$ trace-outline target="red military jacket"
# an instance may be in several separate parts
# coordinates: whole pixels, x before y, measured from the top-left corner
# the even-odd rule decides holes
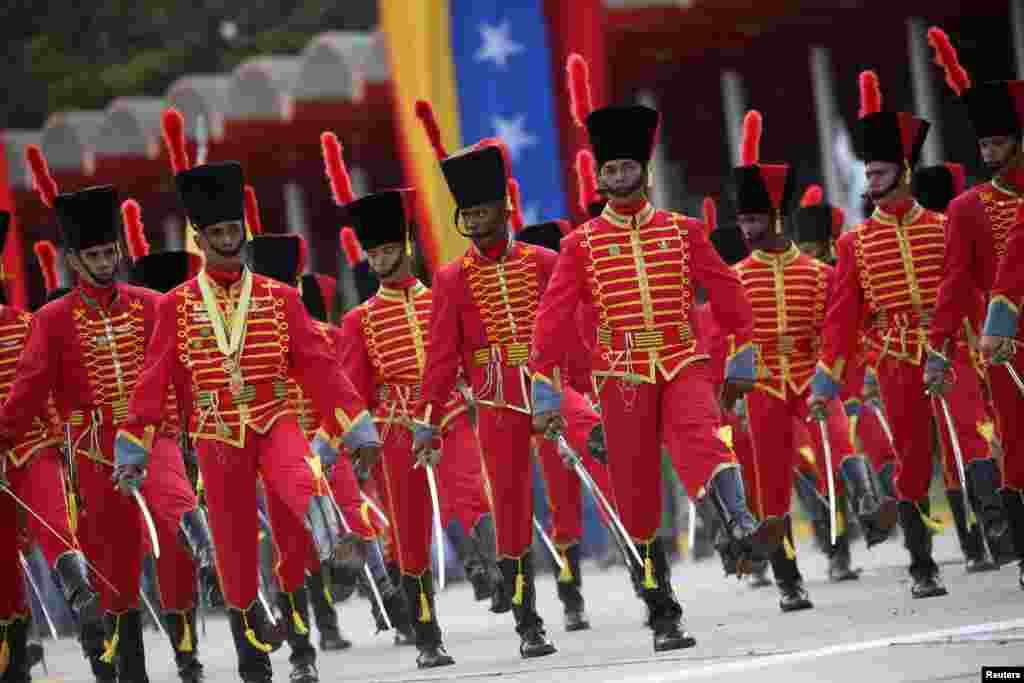
[[[671,379],[691,362],[709,359],[708,344],[693,331],[693,301],[696,282],[707,290],[716,322],[731,336],[730,359],[745,350],[749,351],[754,316],[736,273],[724,264],[710,243],[704,228],[698,221],[646,205],[633,216],[618,215],[609,204],[601,215],[583,224],[563,240],[558,262],[537,316],[532,366],[537,378],[555,384],[553,370],[567,354],[578,352],[572,346],[577,336],[568,333],[578,305],[583,307],[584,319],[598,322],[591,361],[596,394],[609,376],[647,384]]]
[[[818,342],[824,322],[826,305],[834,284],[835,272],[832,267],[801,253],[794,243],[785,252],[778,254],[757,250],[735,266],[751,303],[754,315],[754,340],[758,348],[758,369],[756,387],[779,399],[785,399],[790,392],[800,395],[806,391],[813,377],[818,358]]]
[[[867,351],[876,352],[879,363],[887,357],[915,365],[921,365],[927,343],[926,335],[936,301],[945,250],[945,216],[925,209],[915,202],[906,202],[889,211],[879,207],[867,221],[837,240],[838,261],[835,292],[824,321],[823,345],[819,367],[836,384],[844,383],[846,367],[855,362],[860,351],[863,332]]]
[[[229,286],[218,273],[212,277],[205,271],[161,297],[153,340],[146,353],[146,361],[129,406],[131,425],[125,432],[136,442],[148,447],[149,429],[160,420],[162,400],[169,386],[176,387],[188,416],[190,437],[218,441],[240,448],[245,447],[247,431],[266,433],[281,416],[296,412],[289,398],[289,380],[294,378],[311,397],[323,420],[322,426],[332,439],[348,432],[367,411],[351,383],[339,370],[328,343],[329,334],[311,320],[296,289],[266,277],[245,272]],[[251,277],[251,294],[245,315],[238,313],[239,322],[244,319],[244,331],[238,351],[226,356],[219,348],[212,322],[201,292],[200,278],[205,278],[217,303],[228,319],[245,304],[245,276]]]
[[[382,437],[395,425],[412,430],[422,398],[422,380],[425,371],[431,331],[430,319],[433,302],[431,290],[412,277],[404,287],[381,286],[375,295],[345,315],[340,332],[338,346],[341,366],[369,407]],[[453,418],[468,409],[461,392],[453,391],[439,413],[439,425],[443,430]]]
[[[0,305],[0,404],[9,396],[15,379],[19,357],[26,344],[32,318],[31,314],[7,305]],[[16,466],[23,466],[37,452],[60,441],[59,424],[52,400],[48,400],[45,408],[42,412],[29,414],[32,418],[30,426],[9,452],[8,458]]]
[[[534,338],[534,325],[540,297],[547,287],[557,254],[545,248],[510,240],[504,256],[495,262],[471,246],[462,258],[445,265],[434,275],[428,351],[422,386],[423,419],[436,427],[440,426],[461,366],[465,372],[475,400],[479,404],[531,414],[530,388],[527,367]]]
[[[1005,258],[1001,261],[991,292],[991,300],[989,308],[989,324],[996,322],[993,318],[998,315],[1016,324],[1016,339],[1024,339],[1024,331],[1020,330],[1019,320],[1021,308],[1024,303],[1024,269],[1020,265],[1024,256],[1024,223],[1017,222],[1011,229],[1006,244]],[[992,325],[992,329],[985,332],[1002,335],[1004,325]]]
[[[1024,175],[1012,174],[1005,180],[995,179],[974,187],[959,196],[949,204],[946,248],[942,282],[929,334],[929,344],[931,349],[941,354],[949,340],[955,337],[974,317],[980,297],[984,306],[984,297],[993,287],[999,267],[1005,256],[1010,228],[1015,224],[1024,196]]]
[[[323,421],[322,417],[318,411],[311,395],[303,390],[300,384],[290,377],[288,381],[288,395],[300,426],[308,440],[312,440]],[[323,336],[331,352],[336,356],[339,330],[330,324],[313,319],[313,324]]]
[[[47,414],[51,393],[62,423],[69,423],[76,453],[112,465],[114,435],[118,427],[127,422],[129,398],[138,380],[146,348],[154,328],[157,292],[116,282],[111,290],[99,290],[83,285],[40,309],[32,318],[25,347],[18,361],[15,379],[0,414],[0,438],[14,444],[37,427],[38,416]],[[168,411],[170,397],[162,393],[155,409],[154,428],[172,434],[176,428],[176,414]]]

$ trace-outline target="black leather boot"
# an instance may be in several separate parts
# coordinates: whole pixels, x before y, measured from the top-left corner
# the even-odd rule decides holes
[[[853,510],[857,517],[864,532],[865,539],[869,548],[886,540],[898,520],[898,505],[895,498],[883,495],[879,496],[875,491],[869,465],[865,457],[853,455],[845,459],[841,466],[841,474],[846,484]]]
[[[433,578],[431,571],[427,570],[422,576],[403,575],[402,583],[408,604],[416,605],[416,614],[412,621],[418,650],[417,665],[420,669],[434,668],[452,665],[456,662],[445,650],[442,639],[442,634],[437,618],[436,604],[434,599]]]
[[[802,575],[800,574],[796,560],[795,546],[793,542],[790,518],[786,516],[787,534],[786,541],[773,554],[771,558],[771,565],[780,594],[780,609],[784,612],[788,612],[809,609],[813,607],[803,583]]]
[[[465,531],[461,523],[456,520],[448,528],[448,535],[462,564],[467,578],[474,588],[474,597],[476,601],[483,601],[493,597],[494,587],[493,577],[488,571],[485,559],[474,537]]]
[[[881,467],[878,471],[877,476],[879,487],[879,494],[885,497],[898,498],[896,491],[894,478],[895,474],[895,462],[888,462]]]
[[[998,566],[990,559],[984,545],[980,529],[977,523],[968,524],[964,502],[963,491],[958,489],[946,489],[946,495],[954,521],[959,543],[965,559],[965,568],[967,573],[973,573],[997,570]]]
[[[823,553],[827,554],[831,543],[829,525],[829,511],[826,505],[822,500],[817,489],[817,478],[804,472],[797,472],[795,480],[795,487],[798,498],[806,512],[808,518],[812,523],[814,545]]]
[[[397,564],[390,563],[383,566],[384,571],[380,571],[381,566],[371,570],[383,604],[384,613],[380,605],[371,597],[371,610],[377,626],[377,632],[388,630],[384,616],[385,612],[395,632],[394,644],[400,646],[415,644],[416,636],[411,621],[411,611],[403,589],[401,573]],[[360,583],[367,583],[365,573],[361,573],[359,577]]]
[[[829,567],[828,574],[830,582],[840,582],[854,580],[859,580],[860,570],[851,568],[852,562],[849,536],[846,532],[837,536],[836,544],[830,548],[828,555],[829,559]]]
[[[292,668],[290,675],[290,683],[318,683],[319,677],[316,665],[316,651],[311,641],[310,632],[310,618],[309,597],[305,585],[290,593],[284,591],[277,596],[277,603],[285,625],[286,637],[291,652],[289,658]]]
[[[266,630],[266,617],[258,603],[254,603],[248,610],[228,609],[228,618],[238,658],[238,673],[244,683],[272,683],[272,670],[269,654],[275,648],[260,639],[259,630]]]
[[[80,640],[84,655],[90,663],[94,678],[99,683],[113,683],[117,677],[116,669],[112,662],[101,661],[107,635],[107,629],[98,594],[93,589],[88,578],[88,569],[83,555],[78,552],[66,552],[59,557],[54,568],[59,579],[65,599],[78,619],[80,627]]]
[[[911,592],[913,598],[924,598],[942,596],[948,592],[941,581],[939,569],[932,556],[932,532],[925,523],[923,517],[930,514],[930,503],[925,499],[916,505],[911,501],[899,501],[900,521],[904,536],[904,543],[911,556],[909,572],[913,581]]]
[[[118,614],[107,613],[108,628],[111,636],[101,660],[112,663],[116,660],[118,674],[117,679],[118,683],[149,683],[145,660],[145,649],[143,639],[141,613],[137,608]]]
[[[650,543],[637,545],[644,562],[642,584],[642,596],[649,612],[649,625],[653,632],[653,647],[655,652],[659,652],[693,647],[696,643],[695,638],[685,630],[682,620],[683,612],[672,587],[670,567],[661,540],[657,538]]]
[[[1021,589],[1024,590],[1024,493],[1008,488],[1002,488],[1001,493],[1010,526],[1019,568],[1018,582]]]
[[[580,567],[580,545],[576,543],[564,549],[562,559],[565,566],[561,571],[555,565],[557,591],[559,599],[562,602],[565,622],[565,628],[567,632],[586,630],[590,628],[590,623],[585,611],[584,599],[581,592],[582,578]]]
[[[338,616],[329,592],[324,584],[322,571],[306,577],[306,585],[312,610],[320,638],[319,645],[321,651],[341,651],[350,648],[352,643],[343,636],[340,630]]]
[[[9,624],[0,626],[0,647],[6,647],[8,658],[5,669],[0,676],[0,683],[29,683],[31,679],[28,652],[28,619],[13,619]]]
[[[975,513],[980,519],[991,556],[998,566],[1014,561],[1016,557],[1012,533],[1000,494],[1002,482],[999,467],[993,458],[974,460],[966,465],[971,501]]]
[[[748,508],[741,473],[739,467],[729,467],[719,471],[711,480],[709,493],[725,525],[729,542],[728,553],[736,559],[735,571],[739,576],[751,573],[753,561],[768,559],[781,544],[785,533],[785,521],[780,517],[770,517],[759,524]]]
[[[532,553],[528,550],[520,559],[502,559],[499,564],[503,579],[504,589],[511,596],[512,610],[516,625],[516,630],[521,638],[520,653],[523,658],[531,658],[549,655],[557,651],[553,643],[547,639],[542,619],[536,610],[536,599]]]
[[[185,683],[199,683],[205,680],[203,667],[198,658],[198,644],[199,634],[196,628],[196,611],[194,609],[181,612],[164,612],[164,620],[178,670],[179,678]]]
[[[511,599],[513,595],[505,589],[501,571],[498,565],[496,534],[492,514],[483,514],[472,530],[471,535],[480,554],[483,559],[492,587],[490,612],[495,613],[505,613],[511,611],[512,607]]]
[[[220,587],[216,569],[212,536],[205,508],[200,506],[185,513],[182,518],[180,532],[184,535],[196,565],[200,588],[200,598],[203,603],[212,608],[224,607],[223,597]]]

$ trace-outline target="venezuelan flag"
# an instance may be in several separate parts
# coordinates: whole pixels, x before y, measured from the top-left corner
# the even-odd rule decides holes
[[[451,153],[486,137],[501,137],[510,150],[514,173],[522,189],[524,218],[528,224],[567,216],[553,82],[552,60],[543,0],[426,0],[379,0],[380,22],[388,43],[402,158],[407,177],[418,192],[418,221],[426,250],[435,266],[459,257],[468,244],[455,230],[453,218],[455,207],[433,151],[414,113],[416,99],[431,101],[446,149]]]

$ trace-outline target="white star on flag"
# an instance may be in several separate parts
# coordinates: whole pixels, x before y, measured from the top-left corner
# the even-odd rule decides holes
[[[507,20],[496,26],[485,23],[480,24],[479,29],[483,43],[474,55],[474,59],[479,62],[491,61],[501,69],[505,68],[509,57],[525,50],[523,45],[512,40],[509,35],[510,27]]]
[[[513,162],[518,159],[522,150],[527,147],[538,144],[538,139],[525,129],[525,114],[508,119],[498,116],[492,117],[492,125],[495,131],[495,137],[500,138],[506,145]]]
[[[523,206],[522,211],[523,224],[526,226],[534,225],[540,222],[540,206],[536,203],[531,203]]]

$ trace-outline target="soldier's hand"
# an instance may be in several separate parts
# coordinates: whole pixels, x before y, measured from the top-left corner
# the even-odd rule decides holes
[[[427,424],[420,424],[415,427],[413,441],[413,454],[418,463],[429,464],[439,461],[441,445],[440,432],[434,426]],[[436,451],[436,455],[432,454]],[[427,462],[432,460],[435,462]]]
[[[754,386],[754,382],[746,379],[727,379],[723,385],[720,398],[721,407],[724,412],[731,412],[739,398],[753,390]]]
[[[602,423],[598,423],[591,431],[587,443],[588,448],[595,460],[604,465],[608,465],[608,452],[606,439]]]
[[[929,354],[925,367],[923,379],[927,393],[933,395],[943,395],[950,389],[952,383],[949,362],[936,354]]]
[[[564,430],[566,425],[564,419],[558,411],[549,411],[536,414],[533,418],[532,426],[535,434],[543,434],[544,438],[555,441]]]
[[[381,446],[374,444],[361,447],[355,450],[353,454],[353,460],[358,467],[364,467],[369,470],[380,460]]]
[[[417,466],[435,466],[439,464],[441,460],[441,452],[440,448],[425,448],[416,453]]]
[[[138,465],[117,465],[114,469],[112,477],[116,488],[122,493],[129,496],[133,490],[139,490],[146,477],[146,469]]]
[[[1004,364],[1010,361],[1014,356],[1016,352],[1016,345],[1014,339],[1007,337],[1002,337],[985,335],[981,337],[979,345],[980,351],[987,362],[994,365]]]
[[[831,399],[823,395],[812,393],[808,400],[808,407],[811,417],[818,421],[826,421],[828,413],[827,405]]]

